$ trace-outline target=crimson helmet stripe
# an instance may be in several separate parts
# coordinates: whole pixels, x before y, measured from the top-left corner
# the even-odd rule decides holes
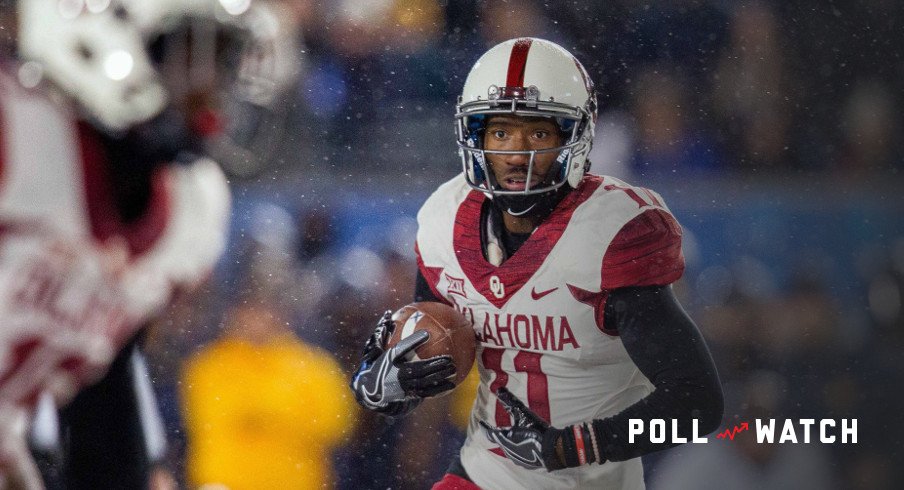
[[[527,56],[533,40],[529,38],[524,38],[516,41],[512,48],[507,73],[506,87],[523,87]]]

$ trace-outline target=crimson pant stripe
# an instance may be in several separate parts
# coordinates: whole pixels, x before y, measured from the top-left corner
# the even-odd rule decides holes
[[[508,66],[506,87],[523,87],[526,63],[528,52],[532,43],[532,39],[519,39],[513,46]]]

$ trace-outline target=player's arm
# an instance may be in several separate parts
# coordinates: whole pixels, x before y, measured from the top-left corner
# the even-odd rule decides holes
[[[551,427],[527,408],[522,402],[503,389],[496,395],[512,415],[515,422],[512,428],[500,429],[483,424],[490,439],[497,443],[513,461],[529,468],[558,469],[608,461],[622,461],[674,446],[672,442],[655,443],[635,438],[635,443],[628,443],[629,419],[641,419],[647,427],[652,419],[677,420],[678,436],[690,437],[693,419],[697,419],[699,434],[710,433],[720,425],[723,412],[723,395],[715,366],[703,339],[695,325],[681,307],[669,285],[619,289],[610,293],[605,312],[607,324],[617,328],[627,352],[644,375],[656,386],[652,393],[614,416],[561,428]]]
[[[402,479],[396,481],[400,486],[421,487],[429,486],[423,475],[430,475],[437,464],[445,464],[442,448],[432,438],[410,436],[421,431],[441,431],[449,417],[451,397],[437,397],[428,400],[420,406],[418,410],[406,417],[398,429],[403,436],[399,439],[393,454],[393,463],[398,469],[397,473]],[[414,302],[444,302],[434,294],[422,273],[418,270],[415,281]],[[418,458],[412,458],[411,454],[417,454]]]
[[[416,276],[414,300],[415,302],[430,301],[445,303],[445,300],[438,297],[433,291],[423,273],[419,270]]]
[[[625,460],[670,447],[672,443],[628,442],[629,420],[671,419],[677,421],[679,435],[688,436],[695,418],[700,433],[709,433],[719,426],[723,411],[723,397],[715,365],[696,326],[679,304],[670,285],[683,274],[684,260],[681,251],[681,229],[672,216],[663,209],[651,208],[624,225],[607,249],[603,263],[601,288],[608,291],[603,321],[608,330],[617,330],[625,348],[632,360],[656,388],[652,393],[614,416],[559,429],[551,428],[508,392],[498,399],[513,412],[516,424],[508,429],[487,427],[488,435],[515,461],[530,462],[522,466],[555,469],[597,462]]]
[[[705,343],[697,327],[678,302],[670,285],[684,273],[684,259],[681,250],[681,227],[665,209],[652,208],[642,213],[624,225],[607,249],[603,262],[602,287],[610,292],[605,305],[604,323],[619,333],[621,341],[632,360],[656,388],[652,393],[613,417],[593,422],[592,431],[605,460],[621,461],[673,446],[671,443],[657,444],[637,440],[629,445],[627,435],[629,419],[642,419],[646,423],[653,419],[677,420],[679,434],[687,436],[696,418],[700,433],[710,433],[722,422],[723,397],[716,369]]]
[[[642,438],[635,438],[635,443],[628,443],[628,419],[642,419],[646,428],[652,419],[677,420],[678,435],[686,437],[691,434],[693,420],[697,420],[699,434],[706,434],[715,430],[721,423],[724,408],[723,395],[716,368],[705,342],[694,322],[682,308],[670,286],[620,288],[611,293],[607,302],[605,314],[607,323],[616,327],[625,348],[632,360],[655,387],[654,392],[612,417],[593,421],[592,427],[605,460],[622,461],[677,445],[670,442],[656,444]]]

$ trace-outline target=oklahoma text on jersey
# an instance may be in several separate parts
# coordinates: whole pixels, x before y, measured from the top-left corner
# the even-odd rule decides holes
[[[476,421],[481,419],[500,427],[511,426],[510,418],[493,393],[504,385],[541,417],[558,427],[614,415],[650,393],[653,386],[631,361],[616,332],[604,325],[604,310],[608,291],[621,287],[670,284],[682,276],[681,229],[657,193],[608,177],[587,175],[509,259],[497,266],[485,259],[481,242],[482,212],[487,196],[470,188],[461,175],[442,185],[425,203],[418,215],[419,228],[417,242],[419,268],[436,296],[449,302],[471,320],[479,341],[477,357],[481,381],[461,458],[471,480],[484,488],[550,488],[622,488],[622,481],[643,481],[640,459],[552,472],[534,472],[514,466],[486,436]]]
[[[482,344],[492,344],[496,346],[535,350],[552,351],[560,351],[566,348],[579,349],[580,347],[571,328],[567,316],[554,317],[520,313],[516,314],[510,313],[505,314],[485,312],[482,320],[475,318],[474,309],[469,307],[458,307],[459,311],[474,324],[478,339]]]

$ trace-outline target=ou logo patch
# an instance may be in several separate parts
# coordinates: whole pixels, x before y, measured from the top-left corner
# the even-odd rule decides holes
[[[491,276],[489,283],[490,289],[496,298],[502,298],[505,296],[505,292],[504,285],[499,278],[500,277],[493,275],[495,276]]]

